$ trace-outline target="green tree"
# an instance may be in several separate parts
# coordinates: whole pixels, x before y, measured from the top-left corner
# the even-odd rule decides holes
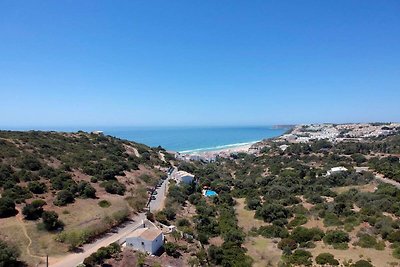
[[[323,239],[325,243],[329,244],[333,244],[348,243],[350,240],[349,234],[340,230],[331,230],[329,231],[328,231]]]
[[[286,219],[290,217],[291,216],[291,212],[282,205],[273,203],[274,204],[265,204],[261,207],[258,208],[256,212],[256,217],[262,218],[265,222],[272,222],[279,219]]]
[[[64,206],[70,203],[73,203],[74,201],[74,195],[68,190],[63,190],[59,191],[55,200],[54,199],[54,204],[58,206]]]
[[[15,205],[14,201],[11,198],[7,197],[4,197],[0,198],[0,218],[8,217],[13,216],[16,214]]]
[[[360,260],[355,263],[350,266],[352,267],[374,267],[371,263],[365,260]]]
[[[165,252],[168,253],[166,254],[175,258],[178,258],[180,255],[179,250],[178,252],[179,246],[177,244],[169,242],[166,242],[164,246]]]
[[[286,247],[287,247],[291,250],[293,250],[297,248],[297,244],[296,241],[290,238],[283,238],[278,244],[278,248],[282,250]]]
[[[320,253],[316,258],[316,263],[322,265],[330,265],[335,266],[339,265],[338,259],[337,261],[332,254],[328,253]]]
[[[0,239],[0,267],[8,267],[17,266],[18,264],[18,258],[20,255],[19,249],[16,247],[10,245],[4,241]]]
[[[42,218],[43,224],[46,230],[51,231],[55,230],[63,226],[63,223],[57,218],[59,217],[57,213],[53,211],[44,211],[42,215]]]
[[[29,204],[25,205],[22,211],[22,213],[25,217],[25,219],[30,220],[35,220],[39,219],[42,215],[43,211],[43,206],[47,203],[43,200],[34,200]]]
[[[46,184],[37,181],[33,181],[28,184],[28,188],[32,193],[37,194],[42,194],[46,192],[47,192],[47,188]]]
[[[297,265],[311,266],[312,264],[312,254],[308,251],[307,251],[299,249],[297,250],[295,250],[293,254],[289,256],[288,255],[288,259],[289,263]]]

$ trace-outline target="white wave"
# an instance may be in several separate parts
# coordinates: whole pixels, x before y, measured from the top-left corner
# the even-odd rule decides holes
[[[255,143],[261,141],[259,140],[255,141],[247,142],[240,143],[237,143],[225,145],[221,145],[212,147],[201,148],[188,150],[179,151],[179,153],[184,154],[191,154],[200,152],[213,151],[221,150],[230,148],[234,148],[247,145],[251,145]]]

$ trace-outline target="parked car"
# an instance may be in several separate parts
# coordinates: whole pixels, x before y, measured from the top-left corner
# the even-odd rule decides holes
[[[154,196],[155,195],[151,196],[151,200],[155,200],[157,198]]]
[[[156,195],[158,194],[157,191],[155,191],[151,194]]]

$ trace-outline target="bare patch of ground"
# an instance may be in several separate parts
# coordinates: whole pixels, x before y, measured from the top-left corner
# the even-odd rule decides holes
[[[373,182],[365,185],[354,186],[350,186],[338,187],[332,188],[332,192],[333,191],[337,193],[342,193],[347,191],[351,189],[356,189],[362,192],[373,192],[376,190],[377,184],[378,183]]]
[[[277,266],[282,254],[281,250],[277,246],[272,239],[268,239],[259,235],[258,237],[249,237],[244,244],[247,250],[247,254],[254,260],[253,267]]]
[[[254,218],[255,212],[256,211],[246,209],[245,206],[246,206],[244,198],[238,198],[240,199],[235,199],[237,203],[235,207],[239,226],[243,228],[245,232],[249,231],[250,229],[254,227],[258,228],[261,226],[269,225],[268,224],[261,220]]]
[[[400,264],[400,260],[397,259],[392,256],[392,249],[388,248],[388,244],[384,250],[378,250],[370,248],[366,248],[356,247],[350,245],[350,248],[346,250],[338,250],[326,245],[322,241],[314,243],[317,245],[315,249],[308,249],[313,255],[315,257],[321,253],[327,252],[332,254],[342,263],[345,261],[351,260],[355,262],[361,259],[371,260],[372,265],[382,267],[386,267],[393,266],[389,264],[396,262],[396,263]]]

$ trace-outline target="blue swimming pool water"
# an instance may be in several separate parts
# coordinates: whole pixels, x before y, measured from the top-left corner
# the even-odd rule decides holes
[[[215,191],[211,190],[207,190],[206,189],[205,194],[207,197],[212,196],[216,196],[217,194]]]

